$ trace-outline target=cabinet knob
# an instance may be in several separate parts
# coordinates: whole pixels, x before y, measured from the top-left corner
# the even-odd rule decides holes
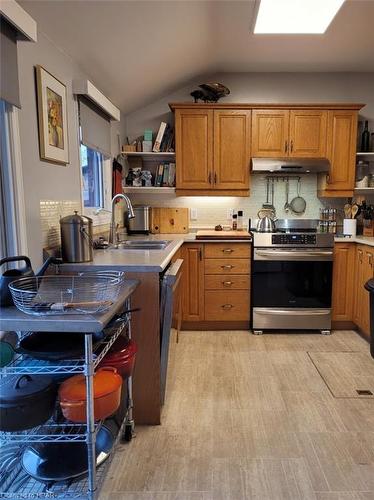
[[[223,254],[224,253],[228,253],[231,254],[234,250],[230,248],[224,248],[226,249],[222,249]]]
[[[284,150],[286,154],[288,150],[288,142],[286,139],[285,143],[285,147]]]
[[[217,174],[215,171],[214,176],[214,184],[218,183],[217,182]]]
[[[222,265],[221,268],[224,269],[232,269],[235,267],[232,265]]]
[[[223,281],[222,283],[224,287],[230,287],[233,283],[234,282],[228,281]]]
[[[290,147],[290,151],[293,152],[293,140],[291,140]]]
[[[212,172],[209,172],[208,177],[208,183],[211,184],[212,184]]]
[[[221,306],[224,310],[229,310],[234,306],[230,304],[229,304],[225,304]]]

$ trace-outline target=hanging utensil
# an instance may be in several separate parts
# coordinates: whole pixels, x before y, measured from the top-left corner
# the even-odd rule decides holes
[[[300,196],[300,192],[301,182],[300,177],[297,182],[297,196],[291,200],[290,205],[290,207],[293,213],[297,215],[300,215],[304,213],[306,209],[306,202],[304,198]]]
[[[290,208],[289,199],[289,180],[287,177],[285,181],[286,195],[286,199],[284,207],[285,212],[288,213],[291,207]]]
[[[270,206],[269,208],[274,211],[275,214],[276,212],[276,210],[274,204],[274,178],[271,178],[271,201]]]
[[[266,201],[262,206],[263,209],[269,209],[271,210],[273,208],[271,204],[270,203],[269,199],[270,191],[270,180],[268,177],[266,180]]]

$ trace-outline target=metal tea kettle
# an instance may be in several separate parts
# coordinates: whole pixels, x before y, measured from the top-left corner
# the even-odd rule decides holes
[[[263,233],[268,233],[275,232],[276,230],[276,226],[275,222],[272,218],[268,216],[263,216],[265,217],[260,218],[257,225],[257,231]]]
[[[64,262],[76,263],[85,262],[89,262],[93,260],[93,244],[92,219],[83,215],[79,215],[76,210],[73,215],[69,215],[60,219],[61,239],[62,258]]]

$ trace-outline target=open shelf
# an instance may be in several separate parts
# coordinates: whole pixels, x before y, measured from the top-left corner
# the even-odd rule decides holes
[[[170,158],[174,158],[175,156],[175,152],[128,152],[122,151],[122,154],[127,156],[130,157],[135,157],[156,158],[163,157]]]
[[[355,188],[354,190],[355,194],[370,194],[374,195],[374,187],[372,188],[369,187],[365,188]]]
[[[373,157],[374,159],[374,152],[358,152],[357,151],[356,156],[363,157]]]
[[[155,194],[174,194],[175,192],[175,187],[157,187],[153,186],[149,187],[141,187],[125,186],[127,187],[123,187],[123,193],[134,193]]]

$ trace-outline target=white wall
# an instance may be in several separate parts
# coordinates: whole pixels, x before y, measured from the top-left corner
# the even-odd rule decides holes
[[[53,44],[44,34],[38,31],[38,43],[19,43],[18,57],[20,88],[20,95],[22,108],[19,114],[20,120],[21,149],[23,168],[27,225],[28,250],[34,266],[40,265],[42,258],[42,237],[39,206],[40,200],[64,200],[81,201],[77,108],[72,92],[72,80],[76,78],[89,78],[71,58]],[[38,136],[37,106],[35,85],[34,66],[38,64],[42,66],[67,86],[69,152],[70,162],[68,166],[62,166],[40,160]],[[124,137],[124,119],[119,123],[113,121],[112,130],[112,155],[118,154],[117,133],[120,133],[122,142]]]
[[[126,116],[127,133],[131,141],[143,133],[145,128],[151,128],[156,131],[161,120],[172,122],[173,116],[168,106],[168,102],[193,102],[189,94],[201,83],[208,81],[217,81],[227,85],[232,93],[221,102],[246,102],[257,103],[277,102],[281,103],[308,102],[356,102],[366,104],[360,114],[360,120],[369,119],[371,131],[374,131],[374,73],[243,73],[222,74],[201,77],[153,103]],[[133,195],[133,200],[136,204],[147,203],[153,206],[180,206],[198,209],[198,221],[191,221],[191,226],[201,227],[226,222],[227,208],[243,209],[246,217],[255,217],[264,200],[264,176],[252,176],[251,194],[249,198],[222,197],[218,198],[187,197],[179,198],[173,196],[147,195]],[[318,200],[317,195],[316,176],[304,177],[302,191],[307,203],[307,210],[303,217],[318,218],[320,207],[325,206],[343,207],[344,200]],[[277,214],[280,218],[293,216],[284,212],[284,184],[278,184],[276,191],[276,200]]]

